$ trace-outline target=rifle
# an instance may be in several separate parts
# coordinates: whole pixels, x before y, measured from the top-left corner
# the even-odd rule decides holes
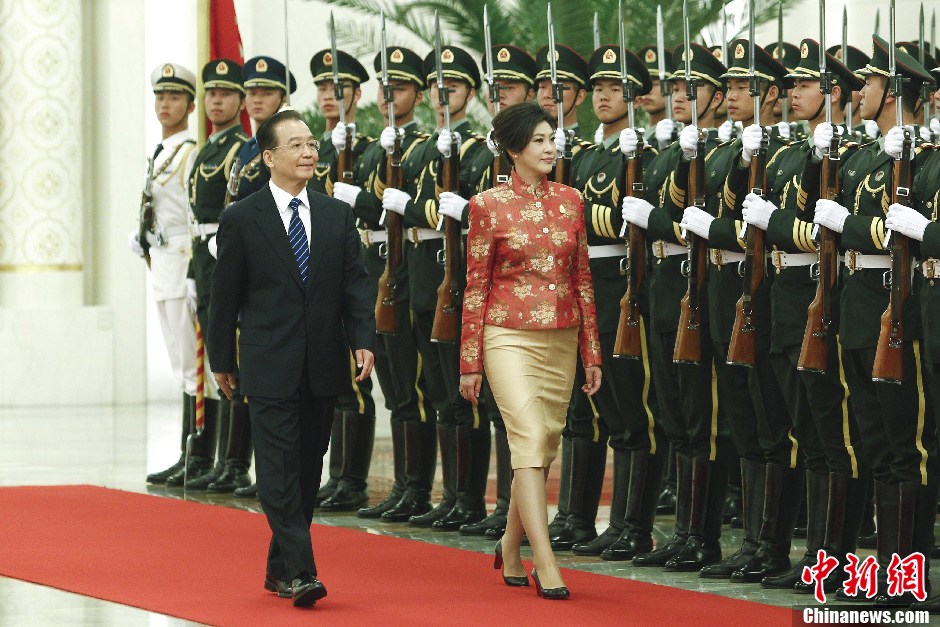
[[[489,89],[489,99],[494,108],[495,114],[499,113],[501,109],[500,96],[500,86],[495,79],[493,67],[494,59],[487,5],[484,5],[484,30],[485,48],[487,52],[486,69],[486,79]],[[500,155],[494,155],[493,161],[491,165],[491,181],[493,186],[507,182],[510,176],[510,171]]]
[[[460,305],[460,280],[462,240],[461,225],[460,221],[445,215],[443,221],[445,230],[444,247],[438,254],[439,262],[444,264],[444,277],[437,291],[437,299],[431,337],[432,342],[453,343],[458,342],[457,316]],[[442,155],[442,191],[459,192],[459,147],[452,133],[452,142],[449,154]],[[437,83],[440,104],[444,114],[444,129],[451,132],[449,108],[449,89],[444,86],[441,59],[441,44],[439,20],[436,13],[435,18],[435,44]]]
[[[736,304],[735,318],[726,363],[733,365],[754,366],[756,358],[757,321],[754,306],[754,298],[764,281],[766,268],[764,239],[765,235],[764,231],[752,226],[747,226],[745,256],[740,272],[743,278],[743,290],[742,295]],[[766,179],[765,175],[768,134],[764,129],[760,149],[753,155],[750,163],[749,182],[750,192],[763,197],[766,189]],[[755,0],[750,0],[750,94],[753,99],[755,124],[760,124],[760,90],[759,79],[755,72],[754,11]]]
[[[140,204],[139,215],[138,242],[143,251],[143,256],[149,269],[151,262],[149,252],[151,245],[147,238],[147,236],[151,231],[154,220],[154,214],[152,190],[154,163],[154,156],[148,159],[144,185]]]
[[[394,212],[383,212],[387,235],[384,252],[386,264],[378,284],[378,294],[375,307],[376,331],[381,334],[394,335],[397,329],[397,273],[402,261],[402,217]],[[382,12],[382,33],[381,37],[382,53],[381,59],[383,91],[388,110],[388,124],[395,129],[395,120],[393,90],[388,78],[388,52],[385,39],[385,20]],[[395,144],[386,156],[386,183],[388,187],[401,188],[402,184],[401,164],[402,160],[401,137],[396,133]],[[380,254],[383,252],[380,244]]]
[[[688,281],[687,291],[680,303],[680,316],[673,356],[673,362],[680,363],[701,364],[701,316],[700,303],[706,276],[706,257],[707,247],[704,239],[689,231],[686,235],[689,247],[688,259],[684,261],[682,270]],[[695,157],[689,163],[686,204],[691,197],[693,205],[705,211],[705,176],[706,132],[700,128]],[[686,95],[692,107],[692,123],[698,126],[697,81],[691,74],[691,41],[689,31],[687,11],[687,0],[683,2]]]
[[[898,233],[890,232],[891,269],[890,274],[891,289],[888,307],[881,316],[880,331],[873,368],[872,380],[876,382],[888,382],[898,384],[903,383],[903,311],[905,302],[910,295],[912,279],[909,238]],[[911,207],[910,187],[912,174],[911,163],[913,140],[909,129],[903,126],[902,91],[903,77],[897,72],[895,53],[895,1],[891,0],[889,19],[890,40],[889,53],[889,63],[892,96],[896,97],[896,124],[905,129],[901,155],[893,164],[893,179],[892,202]]]
[[[338,59],[334,18],[331,11],[330,20],[330,26],[332,65],[332,72],[335,97],[338,103],[340,114],[340,120],[346,127],[346,138],[344,150],[339,151],[337,162],[337,180],[347,184],[353,184],[354,173],[352,169],[353,163],[352,149],[353,135],[347,123],[344,95],[344,85],[341,81],[339,76]]]
[[[807,311],[807,322],[797,366],[799,370],[822,373],[826,373],[828,366],[828,341],[830,336],[832,319],[831,310],[831,293],[838,276],[838,253],[836,235],[829,229],[819,226],[818,260],[817,264],[818,282],[815,296]],[[839,135],[834,132],[832,140],[823,157],[821,166],[820,197],[833,200],[838,192],[840,158],[839,153]],[[825,0],[822,0],[820,7],[820,40],[819,44],[820,88],[825,100],[825,121],[832,125],[831,95],[832,89],[832,73],[827,70],[825,39]]]
[[[554,180],[560,183],[569,184],[571,173],[572,147],[573,131],[565,130],[564,121],[563,103],[564,85],[558,80],[556,58],[556,46],[553,20],[550,1],[547,9],[548,31],[548,51],[553,100],[556,106],[557,128],[565,131],[566,141],[564,150],[558,156],[555,167]]]
[[[620,302],[620,315],[612,356],[620,358],[639,359],[643,356],[641,325],[642,319],[639,304],[639,291],[645,276],[646,262],[646,245],[645,230],[632,223],[624,223],[624,229],[628,229],[627,246],[627,257],[621,260],[621,265],[626,261],[627,267],[622,269],[628,278],[626,291]],[[635,128],[635,117],[634,102],[636,95],[636,87],[628,75],[622,5],[618,2],[620,57],[620,67],[623,99],[628,105],[628,118],[630,128]],[[632,197],[641,197],[644,191],[643,178],[643,134],[639,132],[637,151],[628,156],[625,172],[626,180],[625,193]]]

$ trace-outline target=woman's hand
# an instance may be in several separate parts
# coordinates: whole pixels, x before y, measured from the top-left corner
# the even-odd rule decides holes
[[[600,366],[592,366],[584,368],[586,384],[582,386],[582,391],[589,396],[594,395],[598,390],[601,384],[602,375]],[[463,378],[461,378],[462,383]]]
[[[460,376],[460,381],[459,388],[461,396],[465,399],[469,401],[475,406],[477,405],[482,383],[482,374],[478,373],[466,374]]]

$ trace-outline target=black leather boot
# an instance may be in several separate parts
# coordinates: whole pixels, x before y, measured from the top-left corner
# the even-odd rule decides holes
[[[892,554],[898,552],[898,541],[900,498],[900,492],[898,486],[877,481],[874,481],[876,523],[877,527],[877,559],[880,567],[877,574],[877,587],[876,596],[886,590],[886,569],[890,562]],[[859,594],[850,596],[845,593],[844,589],[840,588],[836,594],[836,600],[840,602],[850,602],[871,603],[873,599],[867,597],[867,592],[859,590]]]
[[[665,460],[663,455],[652,455],[647,451],[632,451],[630,460],[629,496],[627,502],[624,529],[617,541],[601,554],[602,559],[609,561],[624,561],[632,559],[638,555],[647,553],[653,549],[652,530],[663,479]]]
[[[416,527],[430,527],[437,520],[441,519],[453,509],[457,501],[457,459],[456,426],[452,424],[438,424],[437,429],[442,471],[442,482],[443,490],[441,503],[424,513],[409,518],[409,524]]]
[[[181,452],[178,461],[166,469],[155,473],[148,474],[146,478],[147,483],[158,484],[164,484],[169,476],[170,477],[183,469],[185,461],[185,447],[186,437],[190,430],[193,417],[195,398],[184,393],[182,407]]]
[[[627,506],[627,500],[630,493],[631,473],[630,451],[614,450],[613,455],[613,468],[612,497],[608,529],[589,542],[575,544],[572,549],[575,554],[587,556],[600,556],[620,538],[626,525],[625,519]]]
[[[607,441],[596,442],[587,438],[573,438],[572,443],[572,463],[569,472],[570,489],[567,507],[568,515],[564,527],[555,535],[550,537],[552,549],[563,551],[571,550],[575,544],[588,542],[597,537],[595,524],[606,464]]]
[[[808,587],[808,592],[813,593],[813,584],[807,585],[802,582],[801,578],[804,568],[815,565],[817,561],[817,551],[825,547],[825,541],[829,504],[829,490],[830,478],[829,473],[807,470],[805,473],[806,483],[807,531],[806,550],[803,557],[784,574],[765,577],[761,582],[762,587],[774,589],[792,589],[798,592],[804,592],[803,587]]]
[[[763,513],[763,503],[765,476],[765,465],[761,462],[754,462],[741,458],[740,462],[742,509],[742,525],[745,532],[741,547],[735,553],[721,561],[703,568],[700,573],[700,577],[712,579],[729,579],[734,572],[748,562],[757,551]]]
[[[225,461],[231,424],[231,410],[232,402],[224,397],[217,402],[218,410],[216,414],[217,418],[217,432],[215,436],[215,465],[210,471],[197,477],[189,476],[185,488],[193,490],[206,490],[210,484],[220,477],[225,467]],[[206,417],[208,420],[209,407],[207,403],[206,408]]]
[[[866,500],[862,518],[862,522],[857,543],[858,548],[876,549],[877,545],[877,533],[874,518],[874,488],[873,481],[869,480],[868,496]]]
[[[488,535],[491,531],[501,537],[505,529],[508,512],[512,476],[511,461],[506,432],[494,428],[494,434],[496,454],[496,506],[493,512],[483,520],[475,523],[469,523],[462,526],[459,531],[461,535],[476,536]]]
[[[633,559],[634,566],[649,566],[662,567],[682,549],[688,539],[691,509],[692,459],[677,452],[676,457],[677,489],[676,498],[676,517],[674,533],[671,539],[649,552],[636,555]]]
[[[380,519],[387,522],[406,522],[413,516],[424,514],[431,510],[430,495],[437,455],[436,446],[437,423],[411,420],[404,423],[405,463],[405,482],[406,490],[398,503],[380,515]]]
[[[343,463],[340,474],[340,480],[336,490],[333,494],[322,501],[319,508],[323,511],[336,512],[346,512],[355,511],[368,504],[367,481],[373,451],[375,428],[375,416],[347,410],[342,411],[343,449],[342,455]]]
[[[190,454],[188,474],[186,469],[182,468],[176,473],[167,477],[165,484],[169,486],[182,486],[185,478],[190,482],[211,472],[214,467],[214,454],[218,437],[220,418],[219,414],[220,408],[219,400],[205,398],[204,403],[204,423],[202,433],[197,435],[195,431],[195,407],[193,424],[191,426],[193,435]]]
[[[722,559],[719,539],[725,488],[727,481],[727,467],[720,463],[701,458],[693,458],[692,463],[692,492],[689,536],[685,544],[679,552],[665,564],[664,570],[668,572],[695,572]]]
[[[257,498],[257,485],[254,483],[252,483],[248,486],[240,488],[236,488],[233,493],[236,497],[247,498]]]
[[[656,513],[662,515],[669,515],[675,513],[677,488],[677,473],[675,456],[672,452],[674,447],[670,446],[669,462],[665,474],[663,487],[659,497]]]
[[[803,482],[804,474],[801,468],[794,469],[778,464],[768,463],[765,468],[765,484],[763,517],[758,550],[747,563],[732,573],[731,581],[737,583],[760,583],[765,577],[783,574],[791,568],[791,561],[789,557],[794,529],[803,495]]]
[[[924,584],[926,593],[930,594],[929,567],[929,554],[934,542],[934,525],[936,521],[936,514],[938,491],[934,484],[924,486],[919,483],[903,482],[899,484],[899,507],[897,553],[903,559],[915,553],[920,553],[925,556]],[[875,598],[876,606],[895,607],[909,607],[918,601],[912,592],[905,592],[899,595],[889,596],[886,591]]]
[[[561,457],[559,493],[557,502],[558,508],[556,515],[549,523],[548,527],[549,537],[553,537],[562,531],[567,520],[568,514],[568,505],[571,500],[571,485],[570,481],[571,477],[571,470],[573,451],[573,439],[563,434],[561,448]]]
[[[392,420],[390,424],[392,437],[393,469],[394,481],[389,495],[374,506],[360,508],[357,512],[358,517],[369,519],[379,518],[382,514],[396,506],[401,500],[405,492],[405,430],[404,423],[399,420]]]
[[[232,492],[238,488],[249,486],[252,482],[248,471],[250,464],[253,450],[251,436],[248,404],[239,400],[231,402],[231,420],[223,473],[214,481],[207,486],[208,491],[221,493]]]
[[[457,531],[463,525],[482,521],[486,516],[485,496],[486,476],[490,452],[490,435],[488,430],[478,429],[464,425],[458,425],[455,430],[455,450],[456,454],[455,469],[455,482],[457,498],[454,506],[446,515],[432,523],[432,529],[439,531]]]
[[[342,410],[337,407],[334,411],[330,440],[328,469],[328,481],[319,488],[316,499],[317,508],[327,498],[331,496],[336,490],[338,486],[343,463],[342,453],[343,449],[342,414]]]

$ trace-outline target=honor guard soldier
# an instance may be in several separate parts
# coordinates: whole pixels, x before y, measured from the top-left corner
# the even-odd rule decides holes
[[[480,74],[475,61],[465,50],[452,46],[442,46],[439,61],[434,50],[424,60],[424,74],[430,86],[429,95],[436,112],[438,127],[444,127],[446,119],[444,106],[448,107],[451,128],[440,128],[431,139],[411,151],[403,165],[405,189],[385,188],[383,198],[383,209],[401,214],[410,244],[405,244],[405,262],[408,267],[414,330],[432,403],[437,413],[437,430],[441,453],[444,488],[443,500],[431,511],[427,507],[434,462],[433,440],[416,454],[427,457],[428,479],[414,493],[416,508],[409,521],[412,525],[450,531],[458,530],[460,525],[480,521],[487,515],[484,500],[490,450],[490,437],[486,411],[472,405],[459,394],[459,352],[457,344],[433,336],[438,289],[444,280],[446,255],[460,264],[447,290],[455,300],[462,294],[465,272],[461,250],[444,250],[444,233],[436,228],[446,219],[458,220],[465,228],[468,199],[474,194],[492,156],[486,146],[484,138],[473,133],[466,118],[467,108],[480,85]],[[451,189],[444,190],[444,170],[450,157],[459,159],[458,180],[450,180]],[[438,62],[442,72],[447,104],[442,106],[437,81]],[[402,513],[386,512],[382,517],[387,520],[401,519]],[[433,430],[434,423],[429,421],[421,425]]]
[[[666,127],[658,127],[659,122],[671,118],[667,109],[667,99],[663,94],[661,89],[658,71],[659,63],[659,53],[656,45],[641,47],[636,53],[643,62],[652,79],[653,85],[651,90],[637,99],[638,103],[648,115],[649,120],[646,134],[647,138],[653,138],[657,129],[664,131]],[[674,141],[671,128],[668,138],[656,135],[657,149],[665,148]],[[670,51],[664,49],[663,53],[666,68],[673,68]]]
[[[790,89],[778,100],[773,112],[773,120],[778,132],[785,140],[804,141],[807,137],[801,123],[791,120],[793,114],[792,107],[789,97]],[[765,47],[774,59],[784,66],[788,73],[792,73],[799,63],[801,56],[800,48],[793,44],[786,42],[781,42]]]
[[[196,389],[196,336],[192,313],[186,302],[186,273],[190,257],[189,216],[186,177],[195,157],[195,144],[188,130],[188,119],[195,107],[196,79],[191,71],[177,64],[167,63],[156,67],[150,76],[155,99],[155,111],[162,128],[162,138],[149,161],[144,202],[139,228],[130,234],[129,243],[132,252],[147,258],[151,273],[151,285],[165,344],[173,373],[183,390],[181,454],[178,461],[168,468],[147,476],[147,482],[159,484],[183,471],[186,438],[193,426]]]
[[[894,303],[892,313],[900,311],[904,328],[900,339],[902,376],[898,382],[888,381],[876,368],[882,316],[892,297],[892,286],[906,278],[894,274],[884,214],[892,202],[894,188],[910,187],[910,182],[894,180],[894,170],[904,170],[896,161],[903,156],[916,176],[927,154],[915,145],[909,156],[903,154],[905,130],[895,125],[899,115],[905,125],[912,123],[922,81],[933,81],[930,75],[911,55],[895,50],[896,71],[904,80],[899,99],[892,94],[888,43],[875,34],[872,61],[859,71],[866,76],[861,101],[861,117],[877,121],[884,138],[864,145],[844,161],[840,169],[838,194],[834,200],[822,199],[816,201],[814,223],[841,234],[838,242],[845,258],[839,325],[843,367],[863,443],[873,473],[878,534],[877,559],[884,569],[896,552],[903,558],[914,552],[931,555],[938,492],[937,438],[933,406],[924,379],[925,350],[921,340],[920,282],[914,281],[910,294],[902,304]],[[911,603],[910,595],[887,596],[885,579],[879,574],[877,600],[888,604]],[[919,133],[909,131],[912,143],[920,143]],[[842,590],[837,598],[848,600]]]
[[[520,48],[508,44],[492,45],[490,52],[481,59],[484,72],[487,77],[491,59],[494,88],[489,88],[487,95],[490,112],[494,114],[500,109],[534,99],[535,93],[535,77],[537,73],[537,65],[533,57]],[[496,506],[493,512],[483,520],[463,525],[459,530],[462,535],[486,535],[490,537],[500,537],[505,529],[509,506],[512,473],[507,436],[502,418],[485,378],[480,394],[484,399],[480,409],[488,412],[488,418],[493,427],[496,449]],[[485,191],[503,180],[499,176],[508,176],[509,169],[499,156],[499,150],[491,140],[491,130],[487,135],[487,144],[493,157],[480,180],[479,191]],[[498,100],[494,102],[492,96],[498,96]]]
[[[864,83],[832,55],[827,55],[826,66],[830,78],[821,89],[819,43],[811,38],[801,41],[799,64],[787,75],[796,82],[789,98],[794,121],[807,121],[813,138],[791,143],[777,153],[766,174],[767,188],[764,198],[749,193],[743,203],[743,218],[749,225],[766,231],[774,272],[770,306],[772,321],[770,361],[800,442],[805,468],[805,494],[807,510],[807,547],[803,558],[784,574],[764,578],[763,587],[793,589],[812,594],[814,587],[801,582],[803,567],[816,565],[818,549],[824,549],[840,558],[840,565],[826,583],[827,591],[832,592],[844,581],[845,554],[855,553],[869,482],[869,471],[854,417],[850,410],[846,382],[841,374],[838,335],[833,331],[819,351],[825,355],[826,368],[798,369],[807,321],[807,312],[816,295],[818,279],[813,275],[819,259],[812,220],[816,200],[820,197],[820,162],[831,154],[834,126],[842,138],[851,138],[844,126],[844,111],[853,91],[859,90]],[[827,291],[832,311],[838,311],[840,285],[822,285]],[[857,144],[836,142],[838,161],[857,148]],[[767,550],[788,551],[789,547],[777,539]],[[830,323],[834,331],[838,325],[837,313]],[[827,97],[831,122],[826,121]],[[765,516],[772,503],[765,500]]]
[[[858,73],[856,69],[866,67],[871,60],[869,56],[860,50],[852,46],[847,46],[844,54],[841,45],[828,47],[827,52],[852,71],[855,76],[864,83],[864,76]],[[856,142],[867,141],[866,124],[862,119],[860,105],[861,95],[860,89],[852,92],[851,99],[848,104],[851,104],[852,120],[846,120],[846,125],[850,128],[853,135],[850,140]],[[877,139],[878,132],[874,129],[875,135],[869,139]],[[875,129],[878,125],[874,124]]]
[[[680,316],[680,304],[690,285],[689,236],[679,227],[684,207],[693,203],[693,190],[688,181],[689,161],[695,158],[702,162],[719,144],[715,118],[724,101],[726,68],[708,49],[690,41],[689,75],[685,74],[686,57],[683,45],[673,50],[670,80],[674,120],[694,129],[684,133],[688,137],[702,131],[701,145],[693,147],[675,142],[660,153],[647,170],[644,178],[647,200],[626,197],[622,203],[624,219],[645,229],[653,257],[649,275],[650,324],[649,345],[651,377],[656,387],[660,419],[664,435],[674,452],[677,484],[674,533],[670,539],[650,551],[641,552],[632,557],[635,566],[663,567],[683,549],[689,539],[693,507],[697,524],[691,531],[703,537],[716,537],[720,532],[723,498],[718,487],[713,497],[692,486],[693,467],[701,469],[709,465],[724,468],[737,462],[724,417],[714,393],[717,385],[712,344],[709,332],[707,293],[704,288],[699,292],[697,308],[700,312],[697,337],[692,340],[700,353],[697,363],[674,363]],[[721,193],[723,181],[705,177],[705,188],[696,193],[714,206]],[[695,81],[696,110],[687,93],[688,82]],[[664,197],[671,191],[682,195],[669,204]],[[612,546],[605,558],[621,559]],[[680,184],[670,189],[672,179],[678,179]]]
[[[226,192],[232,168],[243,145],[248,139],[240,124],[239,118],[244,106],[245,93],[239,64],[229,59],[216,59],[206,64],[202,71],[205,112],[211,124],[211,134],[196,157],[188,182],[193,236],[188,285],[191,297],[195,299],[199,324],[204,333],[208,332],[208,313],[212,275],[215,265],[215,259],[210,252],[207,240],[217,232],[219,215],[225,206]],[[187,486],[204,489],[222,474],[225,461],[219,456],[213,469],[213,451],[219,442],[219,450],[224,451],[228,441],[228,427],[231,404],[225,397],[219,400],[215,384],[206,384],[205,414],[205,432],[195,440]],[[211,375],[206,368],[206,382],[213,382]]]
[[[594,488],[603,484],[607,443],[614,450],[613,491],[609,527],[599,537],[572,546],[575,554],[631,559],[635,554],[652,550],[652,528],[669,451],[659,421],[655,390],[649,378],[648,329],[648,284],[630,285],[625,264],[631,262],[620,235],[623,224],[620,206],[622,197],[644,181],[627,178],[627,160],[634,156],[647,164],[656,156],[656,149],[647,145],[639,152],[637,131],[630,127],[632,116],[634,94],[623,94],[623,78],[629,81],[636,95],[648,94],[653,82],[643,62],[629,50],[623,50],[617,45],[604,45],[593,52],[588,63],[594,113],[603,125],[604,141],[587,150],[573,172],[573,186],[582,191],[601,348],[604,355],[614,355],[623,298],[629,287],[639,302],[639,354],[636,359],[605,359],[602,368],[607,384],[590,400],[580,389],[585,382],[576,376],[568,425],[573,449],[570,490],[573,497],[566,526],[560,535],[582,535],[579,524],[593,531],[600,495]],[[629,145],[624,155],[620,145],[622,136]],[[627,77],[621,74],[622,63],[627,68]]]

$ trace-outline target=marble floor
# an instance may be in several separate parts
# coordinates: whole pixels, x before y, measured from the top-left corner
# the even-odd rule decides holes
[[[70,484],[91,484],[173,498],[183,498],[182,490],[146,485],[144,475],[173,463],[178,455],[179,425],[177,405],[160,403],[141,406],[19,409],[0,409],[0,486]],[[107,625],[166,627],[196,624],[191,622],[0,576],[0,626]],[[628,563],[605,562],[599,559],[578,557],[569,552],[557,554],[560,564],[565,567],[788,607],[802,607],[812,599],[785,591],[764,590],[759,586],[704,580],[693,574],[664,573],[659,570],[635,568]],[[492,541],[392,524],[365,521],[352,514],[316,515],[315,523],[342,526],[483,552],[492,551]],[[369,489],[374,502],[383,498],[391,482],[391,442],[386,418],[379,416]],[[256,500],[188,491],[186,498],[216,505],[261,511]],[[741,542],[741,531],[724,527],[722,542],[726,554],[733,552]],[[665,516],[656,520],[656,541],[664,541],[671,533],[671,521]],[[608,503],[602,503],[597,525],[600,532],[607,526]],[[792,559],[799,559],[803,550],[802,541],[796,539]],[[931,624],[940,624],[940,617],[932,617]],[[935,573],[940,564],[933,562]],[[864,556],[872,551],[859,551]]]

